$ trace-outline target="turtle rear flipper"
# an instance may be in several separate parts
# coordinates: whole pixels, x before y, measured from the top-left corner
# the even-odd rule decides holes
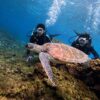
[[[53,80],[53,75],[52,70],[50,64],[49,58],[49,54],[47,53],[42,52],[39,54],[39,58],[43,67],[43,68],[45,71],[47,75],[53,86],[56,86],[54,81]]]

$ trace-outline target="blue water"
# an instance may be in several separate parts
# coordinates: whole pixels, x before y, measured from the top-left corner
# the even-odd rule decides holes
[[[60,36],[55,38],[65,43],[70,44],[68,40],[70,40],[68,39],[76,34],[72,31],[75,30],[79,32],[89,32],[91,35],[93,39],[93,43],[94,47],[99,54],[100,54],[100,12],[100,0],[0,0],[0,31],[2,31],[6,32],[10,35],[14,37],[14,38],[22,43],[27,43],[25,42],[29,39],[28,38],[27,34],[31,34],[31,32],[35,27],[38,23],[43,23],[46,25],[48,34],[50,33],[51,34],[59,33],[62,35]]]

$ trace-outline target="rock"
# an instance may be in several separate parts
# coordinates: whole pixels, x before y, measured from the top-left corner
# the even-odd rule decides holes
[[[7,62],[0,64],[3,68],[4,67],[0,73],[0,92],[1,98],[4,98],[4,100],[42,100],[40,99],[45,100],[86,100],[98,100],[98,99],[95,94],[95,93],[89,90],[88,86],[85,85],[83,81],[82,83],[83,80],[80,80],[74,77],[74,75],[71,75],[66,68],[68,66],[64,65],[61,65],[60,69],[55,67],[56,66],[52,66],[53,71],[55,79],[55,81],[57,85],[57,87],[52,87],[52,86],[46,75],[45,73],[44,75],[44,71],[42,68],[41,64],[39,63],[34,64],[32,67],[28,67],[26,63],[22,62],[22,60],[19,60],[14,63],[15,64]],[[15,71],[11,72],[13,71],[8,71],[9,68],[9,70],[11,69]],[[69,66],[73,66],[73,64],[69,64]],[[6,63],[6,67],[5,65]],[[75,65],[74,66],[75,68]],[[6,69],[8,70],[5,70]]]

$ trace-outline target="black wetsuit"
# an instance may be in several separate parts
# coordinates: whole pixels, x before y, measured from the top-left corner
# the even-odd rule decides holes
[[[32,43],[35,43],[40,45],[44,45],[42,44],[50,42],[50,40],[44,33],[42,36],[38,36],[32,35],[30,39],[31,44]]]
[[[94,58],[95,59],[99,58],[99,55],[98,54],[93,47],[89,44],[88,44],[84,46],[79,46],[81,45],[77,42],[79,41],[74,41],[72,44],[72,46],[82,51],[88,55],[91,54],[93,54]]]

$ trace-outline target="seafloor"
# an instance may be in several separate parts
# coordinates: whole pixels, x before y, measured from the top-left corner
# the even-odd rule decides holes
[[[0,100],[99,100],[100,96],[100,61],[99,59],[90,61],[90,65],[92,67],[87,69],[83,69],[83,68],[84,65],[80,64],[72,64],[68,63],[65,65],[57,65],[51,64],[54,75],[55,80],[57,85],[57,87],[52,87],[52,86],[43,70],[39,60],[34,59],[35,61],[29,65],[29,64],[25,62],[25,50],[24,46],[22,46],[14,40],[11,38],[0,34],[0,37],[2,37],[0,40]]]

